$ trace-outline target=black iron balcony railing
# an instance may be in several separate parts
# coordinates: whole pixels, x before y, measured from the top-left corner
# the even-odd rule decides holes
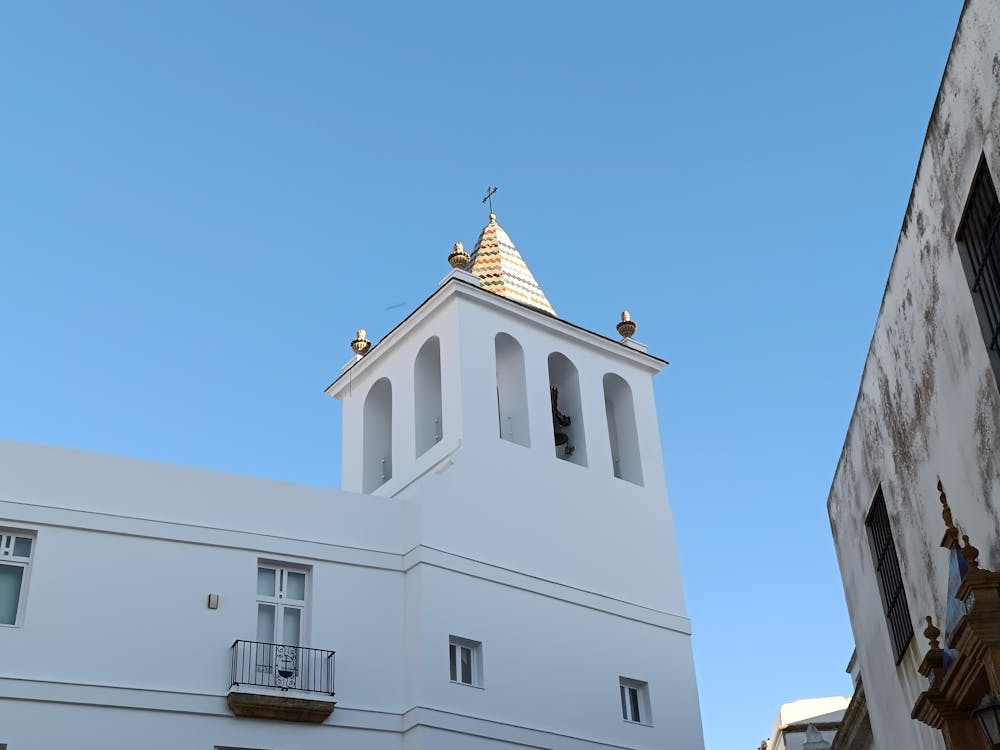
[[[232,686],[257,686],[287,690],[294,690],[334,695],[335,652],[305,647],[240,640],[235,640],[232,646]]]

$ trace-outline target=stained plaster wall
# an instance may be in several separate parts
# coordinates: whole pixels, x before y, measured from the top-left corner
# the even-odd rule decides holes
[[[958,524],[982,550],[981,563],[1000,570],[1000,462],[997,455],[1000,397],[964,273],[955,236],[980,154],[985,153],[995,185],[1000,179],[1000,6],[992,0],[968,0],[963,11],[929,126],[844,447],[829,495],[828,509],[877,748],[943,748],[940,733],[910,719],[911,707],[926,683],[916,670],[927,648],[920,626],[925,615],[944,617],[948,556],[938,545],[944,531],[935,484],[941,476]],[[916,635],[898,666],[894,662],[864,522],[878,485],[882,486]]]

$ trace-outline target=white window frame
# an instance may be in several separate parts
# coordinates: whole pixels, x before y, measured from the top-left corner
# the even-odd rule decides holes
[[[256,593],[256,603],[274,606],[275,610],[275,623],[281,623],[282,631],[284,624],[284,608],[290,608],[299,609],[299,644],[290,644],[309,648],[309,625],[310,569],[304,566],[268,560],[258,560],[257,570],[267,569],[275,571],[275,593],[270,596]],[[304,582],[303,599],[292,599],[287,596],[287,573],[304,574]],[[278,643],[277,635],[272,635],[272,643]]]
[[[311,567],[281,561],[258,559],[256,569],[256,634],[250,657],[255,663],[257,684],[282,690],[297,689],[308,682],[311,665],[308,661],[302,662],[303,653],[301,649],[308,648],[310,643],[309,608],[311,596]],[[260,634],[261,625],[260,614],[261,605],[272,607],[272,630],[268,640],[262,640]],[[290,643],[285,629],[288,621],[286,615],[289,610],[296,610],[298,614],[298,643]],[[288,579],[290,574],[302,575],[302,598],[292,597],[289,592]],[[261,570],[272,571],[274,584],[270,593],[259,592]]]
[[[652,726],[648,682],[625,677],[619,677],[619,694],[622,719],[625,723]]]
[[[482,650],[482,643],[477,641],[452,635],[449,638],[449,674],[450,680],[454,684],[480,688],[484,688],[484,676]],[[470,681],[465,681],[461,666],[461,655],[463,649],[468,650],[470,657]]]
[[[17,606],[13,623],[0,623],[0,627],[22,627],[23,619],[30,579],[32,557],[36,551],[37,534],[33,531],[4,528],[0,528],[0,566],[17,567],[23,570],[18,597]],[[31,542],[28,556],[14,555],[14,548],[17,539],[27,539]]]

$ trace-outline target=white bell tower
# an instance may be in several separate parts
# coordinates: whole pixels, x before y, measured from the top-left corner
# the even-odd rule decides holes
[[[575,585],[601,589],[671,611],[684,611],[651,379],[667,364],[630,339],[613,340],[560,320],[509,237],[491,214],[466,265],[452,254],[456,267],[435,292],[370,351],[351,360],[327,392],[343,402],[343,490],[392,497],[435,497],[423,507],[423,539],[462,553],[555,574]],[[623,549],[631,559],[627,576],[620,570]]]
[[[589,645],[596,650],[656,649],[656,653],[633,652],[618,668],[609,656],[608,677],[621,692],[620,721],[639,724],[630,715],[650,712],[672,747],[702,747],[690,641],[690,625],[685,612],[672,518],[667,496],[652,379],[667,363],[628,338],[636,327],[626,319],[618,328],[628,336],[614,340],[559,319],[510,238],[491,213],[470,257],[459,242],[449,258],[453,269],[430,297],[373,347],[361,332],[352,345],[357,353],[326,393],[343,401],[342,485],[346,491],[400,499],[412,505],[414,545],[534,578],[623,610],[607,634],[617,642]],[[612,693],[612,719],[619,715],[618,694]]]

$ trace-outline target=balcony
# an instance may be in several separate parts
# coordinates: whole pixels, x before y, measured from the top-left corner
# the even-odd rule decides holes
[[[322,723],[333,711],[335,652],[297,646],[237,640],[231,646],[231,686],[227,696],[227,702],[231,711],[237,716],[314,723]]]

